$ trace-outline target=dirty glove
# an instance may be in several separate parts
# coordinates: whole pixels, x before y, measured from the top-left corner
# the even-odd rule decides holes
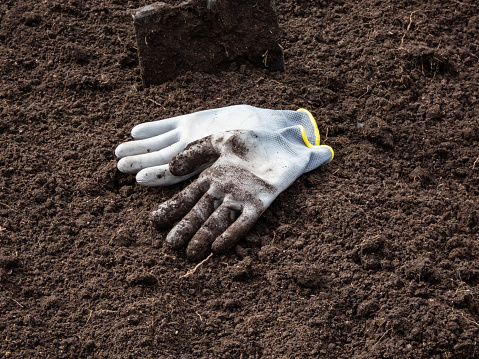
[[[329,146],[313,146],[306,139],[303,127],[298,125],[283,129],[276,132],[260,131],[231,131],[214,134],[191,143],[168,164],[172,175],[182,176],[195,172],[209,162],[214,164],[203,172],[199,178],[171,199],[159,205],[158,209],[152,213],[152,223],[158,227],[167,227],[180,220],[167,235],[166,241],[172,248],[180,248],[188,244],[186,254],[190,260],[197,261],[206,257],[211,252],[220,253],[232,248],[252,227],[264,211],[268,208],[275,198],[301,175],[331,161],[334,154]]]
[[[148,186],[165,186],[175,184],[193,176],[210,165],[206,163],[194,172],[178,177],[172,175],[168,168],[168,162],[191,142],[209,135],[230,130],[264,130],[273,132],[280,129],[299,124],[305,128],[305,134],[309,142],[318,145],[319,141],[319,132],[314,118],[305,108],[297,111],[262,109],[246,105],[236,105],[217,109],[208,110],[152,122],[143,123],[136,126],[132,129],[132,136],[137,140],[120,144],[115,151],[116,156],[120,159],[117,166],[120,171],[127,173],[137,173],[136,178],[138,183]]]

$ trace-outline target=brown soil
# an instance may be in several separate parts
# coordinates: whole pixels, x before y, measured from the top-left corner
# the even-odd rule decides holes
[[[130,10],[149,4],[143,0],[23,0],[3,0],[0,11],[0,356],[15,358],[308,358],[479,358],[479,59],[479,8],[476,1],[286,0],[277,2],[287,71],[279,74],[239,64],[217,75],[190,73],[156,87],[142,89]],[[307,108],[317,117],[324,142],[335,148],[334,162],[301,177],[271,205],[245,240],[228,254],[212,257],[198,267],[186,259],[183,251],[168,250],[163,242],[167,232],[157,231],[148,223],[148,213],[185,187],[187,183],[167,188],[143,188],[134,183],[134,176],[117,173],[114,147],[129,138],[130,129],[140,122],[239,103],[275,109]]]

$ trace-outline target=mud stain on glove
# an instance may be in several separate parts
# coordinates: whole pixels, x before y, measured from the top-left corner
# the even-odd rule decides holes
[[[207,137],[195,141],[191,143],[181,152],[172,159],[169,164],[169,168],[171,173],[176,176],[180,176],[189,174],[198,170],[206,164],[214,162],[219,156],[218,152],[212,144],[211,137]]]
[[[249,152],[249,150],[247,146],[243,140],[242,140],[237,136],[233,136],[228,142],[228,147],[233,154],[244,160],[247,160],[247,156]]]

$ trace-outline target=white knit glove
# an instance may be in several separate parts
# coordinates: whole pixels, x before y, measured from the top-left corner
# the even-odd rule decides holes
[[[182,176],[195,172],[207,163],[214,163],[211,167],[202,172],[199,178],[171,199],[159,205],[158,209],[152,213],[152,223],[159,227],[167,227],[180,220],[168,234],[166,241],[172,248],[180,248],[187,245],[187,256],[190,260],[197,261],[203,259],[212,251],[218,254],[231,248],[250,230],[257,220],[279,194],[301,175],[331,161],[334,155],[332,147],[311,145],[305,138],[303,126],[297,125],[274,132],[257,130],[224,132],[208,136],[192,143],[170,161],[169,167],[172,174]]]
[[[137,173],[136,178],[138,183],[148,186],[165,186],[175,184],[193,176],[211,164],[206,162],[194,173],[178,177],[171,174],[168,168],[168,162],[191,142],[210,135],[230,130],[257,130],[274,131],[291,126],[300,125],[304,127],[307,140],[315,145],[319,144],[319,132],[314,118],[305,108],[297,111],[261,109],[246,105],[237,105],[216,109],[208,110],[152,122],[143,123],[136,126],[132,129],[132,137],[137,140],[120,144],[114,152],[119,159],[118,170],[127,173]]]

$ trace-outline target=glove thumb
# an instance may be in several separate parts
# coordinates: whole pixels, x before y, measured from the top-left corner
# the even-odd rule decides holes
[[[220,155],[221,144],[226,140],[225,135],[211,135],[190,143],[185,149],[175,156],[172,159],[169,163],[169,169],[172,174],[176,176],[184,176],[192,173],[196,173],[209,166],[214,162],[215,162]]]

